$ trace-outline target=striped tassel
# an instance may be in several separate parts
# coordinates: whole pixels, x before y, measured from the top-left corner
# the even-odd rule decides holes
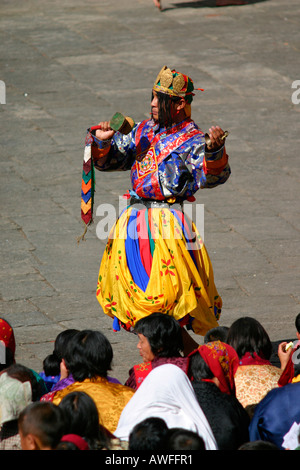
[[[91,134],[88,132],[85,143],[83,163],[82,179],[81,188],[81,219],[85,225],[85,229],[83,234],[77,239],[78,243],[82,240],[84,240],[84,237],[87,231],[87,227],[93,222],[93,208],[94,200],[95,178],[95,173],[92,155],[92,146],[93,140]]]

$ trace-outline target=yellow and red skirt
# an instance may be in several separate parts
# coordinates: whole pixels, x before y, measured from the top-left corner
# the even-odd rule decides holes
[[[138,320],[156,311],[171,315],[183,325],[191,328],[196,334],[205,335],[208,330],[216,326],[221,313],[222,301],[215,286],[212,265],[201,237],[194,223],[180,210],[170,207],[155,207],[138,209],[132,205],[125,209],[112,228],[100,266],[96,295],[104,313],[114,319],[113,328],[117,331],[121,326],[128,330],[132,329]]]

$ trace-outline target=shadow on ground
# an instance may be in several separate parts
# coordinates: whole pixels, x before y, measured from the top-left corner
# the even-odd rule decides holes
[[[201,0],[199,1],[192,1],[173,3],[173,7],[167,7],[162,10],[164,12],[168,10],[170,10],[178,8],[196,8],[194,9],[201,8],[221,8],[218,6],[216,6],[216,0]],[[270,1],[268,0],[246,0],[245,4],[239,5],[226,5],[229,6],[242,7],[248,5]]]

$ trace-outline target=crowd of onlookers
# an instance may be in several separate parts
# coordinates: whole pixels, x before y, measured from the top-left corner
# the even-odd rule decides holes
[[[133,365],[123,385],[112,372],[113,348],[101,331],[66,329],[56,337],[52,354],[44,359],[42,371],[35,371],[16,361],[16,346],[13,328],[4,318],[0,318],[0,358],[4,359],[0,365],[0,450],[116,450],[168,452],[198,450],[298,450],[300,432],[300,371],[298,367],[300,348],[300,313],[295,319],[295,338],[272,343],[268,334],[259,321],[251,317],[242,317],[228,327],[218,327],[209,331],[195,350],[184,357],[182,328],[173,317],[156,312],[137,322],[134,332],[142,359],[142,363]]]

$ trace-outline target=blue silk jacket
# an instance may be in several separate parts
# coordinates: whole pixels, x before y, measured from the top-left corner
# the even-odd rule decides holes
[[[131,170],[131,181],[133,191],[140,197],[153,200],[166,200],[174,198],[181,200],[191,198],[199,188],[212,188],[226,182],[231,172],[226,151],[224,146],[212,153],[206,151],[204,135],[192,119],[188,118],[169,129],[160,128],[153,120],[146,120],[136,124],[130,133],[126,135],[116,132],[112,140],[106,141],[100,141],[93,135],[94,144],[97,148],[98,153],[94,160],[95,168],[101,171],[126,170]]]

